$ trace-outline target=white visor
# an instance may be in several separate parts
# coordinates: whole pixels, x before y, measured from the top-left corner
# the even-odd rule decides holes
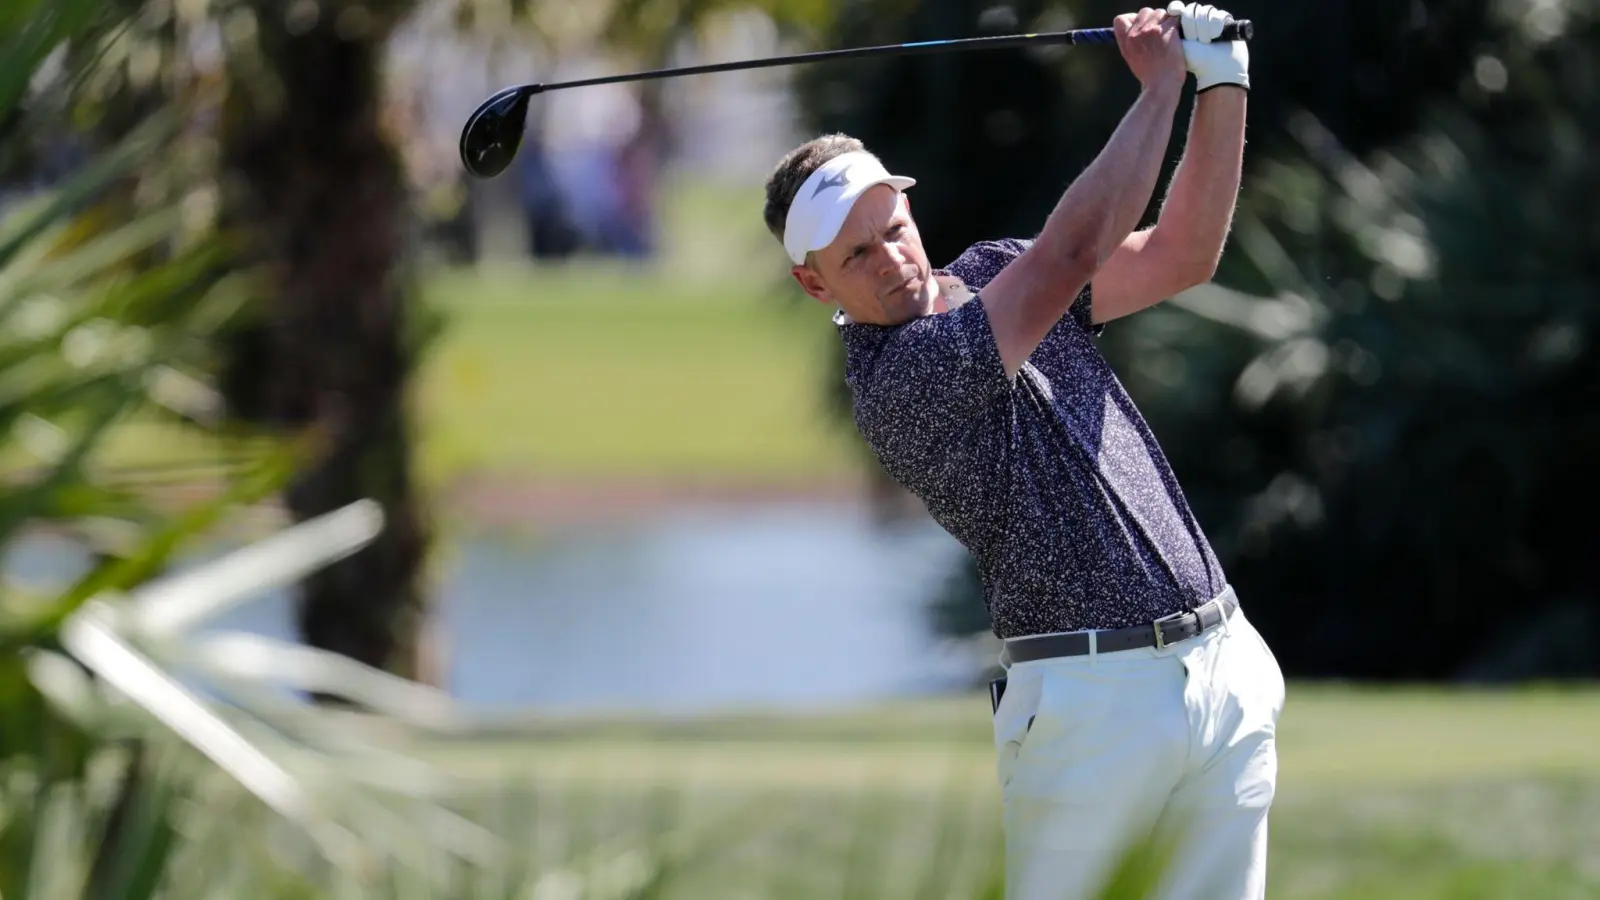
[[[901,192],[917,183],[911,178],[891,175],[873,154],[858,151],[844,154],[829,161],[811,175],[797,193],[787,215],[784,243],[788,255],[796,265],[803,265],[808,253],[829,246],[838,234],[857,199],[871,187],[884,183]]]

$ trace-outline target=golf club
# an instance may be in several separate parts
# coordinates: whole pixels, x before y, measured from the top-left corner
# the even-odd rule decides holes
[[[524,136],[529,101],[534,95],[556,90],[683,76],[876,56],[906,55],[965,50],[989,50],[1041,45],[1116,44],[1113,28],[1093,28],[1056,32],[931,41],[827,51],[716,64],[673,68],[550,84],[529,84],[505,88],[484,101],[467,121],[460,138],[460,155],[465,169],[479,179],[493,178],[503,172],[514,160]],[[1254,35],[1252,21],[1243,19],[1228,22],[1218,40],[1250,41]]]

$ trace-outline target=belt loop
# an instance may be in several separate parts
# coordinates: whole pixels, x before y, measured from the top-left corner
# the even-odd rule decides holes
[[[1098,653],[1098,630],[1090,629],[1087,634],[1090,663],[1090,668],[1093,669],[1096,664]]]

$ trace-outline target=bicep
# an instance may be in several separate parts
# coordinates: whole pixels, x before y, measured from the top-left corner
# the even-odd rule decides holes
[[[1013,376],[1067,311],[1089,280],[1093,267],[1081,260],[1057,260],[1029,253],[1002,270],[983,290],[981,296],[988,310],[995,341],[1008,379]]]
[[[1155,228],[1131,233],[1094,276],[1092,282],[1094,323],[1101,323],[1129,315],[1154,305],[1204,280],[1179,247],[1163,239]]]

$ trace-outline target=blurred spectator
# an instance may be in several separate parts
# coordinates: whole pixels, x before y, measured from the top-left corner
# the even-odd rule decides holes
[[[652,136],[634,89],[621,84],[548,95],[545,123],[545,160],[532,170],[542,174],[545,165],[587,252],[638,257],[649,255],[652,246],[655,155]],[[558,68],[551,81],[594,77],[614,70],[598,58],[584,58]]]
[[[536,259],[559,259],[569,257],[579,249],[583,239],[569,215],[567,203],[550,163],[548,154],[541,140],[531,132],[526,138],[517,159],[521,206],[526,224],[529,255]]]
[[[620,202],[608,242],[614,253],[633,258],[650,258],[656,252],[656,195],[660,156],[659,131],[646,115],[636,131],[617,151],[615,168]]]

